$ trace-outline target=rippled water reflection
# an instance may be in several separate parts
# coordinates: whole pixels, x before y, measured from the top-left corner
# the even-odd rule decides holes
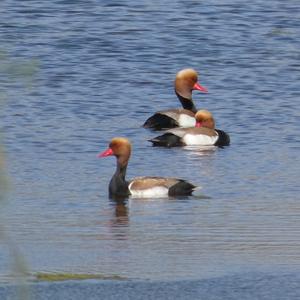
[[[2,16],[0,70],[2,74],[1,85],[5,89],[6,105],[0,114],[13,190],[2,216],[11,237],[16,240],[32,271],[118,274],[129,278],[174,279],[201,278],[238,272],[299,269],[299,106],[299,28],[300,6],[298,1],[274,1],[270,2],[214,1],[208,3],[193,1],[142,1],[135,5],[128,0],[121,3],[102,1],[26,1],[13,5],[14,1],[1,2]],[[214,113],[219,128],[230,133],[232,144],[229,148],[204,151],[192,148],[178,149],[153,149],[147,141],[154,134],[141,128],[144,120],[156,110],[180,106],[172,89],[175,73],[183,67],[192,67],[200,71],[200,81],[210,90],[208,95],[193,94],[198,108],[207,108]],[[132,199],[120,204],[108,200],[107,185],[115,167],[114,159],[98,160],[95,155],[105,148],[112,137],[121,135],[130,138],[135,145],[127,176],[154,175],[182,177],[202,186],[201,196],[182,199]],[[8,249],[2,244],[0,262],[1,278],[9,274]]]

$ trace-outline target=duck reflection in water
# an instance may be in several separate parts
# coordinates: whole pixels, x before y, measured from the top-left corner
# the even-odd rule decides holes
[[[127,230],[129,225],[129,215],[128,202],[124,200],[111,200],[111,207],[113,208],[112,213],[112,217],[110,223],[110,227],[114,236],[118,239],[126,240],[128,238],[128,234]]]

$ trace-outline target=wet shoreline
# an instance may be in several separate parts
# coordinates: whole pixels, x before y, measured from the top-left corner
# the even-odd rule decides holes
[[[298,272],[279,274],[255,273],[238,274],[233,276],[226,276],[199,280],[181,281],[161,281],[127,280],[123,281],[115,280],[88,280],[78,281],[74,280],[61,282],[47,282],[31,283],[25,286],[30,299],[79,299],[141,299],[197,299],[216,300],[261,299],[284,300],[295,300],[300,298],[300,273]],[[11,299],[10,297],[18,297],[18,291],[17,286],[11,285],[0,285],[0,296],[2,300]]]

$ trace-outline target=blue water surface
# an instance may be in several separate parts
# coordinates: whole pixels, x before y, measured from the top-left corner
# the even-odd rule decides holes
[[[11,190],[0,215],[6,234],[22,255],[30,272],[51,272],[119,275],[129,279],[150,280],[194,280],[254,272],[270,272],[279,276],[284,272],[299,272],[300,250],[299,126],[300,70],[300,4],[298,0],[247,1],[234,0],[216,1],[142,0],[136,3],[132,1],[5,0],[0,3],[0,46],[1,124]],[[199,81],[210,90],[208,94],[193,93],[193,98],[198,108],[205,108],[213,112],[218,127],[230,134],[231,144],[228,148],[205,151],[193,148],[154,149],[147,140],[155,134],[140,127],[154,111],[180,106],[172,87],[177,71],[190,66],[199,72]],[[116,136],[125,136],[133,142],[133,151],[128,170],[128,178],[143,175],[173,176],[184,178],[202,187],[201,196],[176,199],[130,199],[121,204],[108,199],[107,186],[115,167],[115,158],[97,159],[95,154],[106,149],[109,141]],[[0,279],[8,282],[13,272],[11,250],[8,242],[4,239],[0,249]]]

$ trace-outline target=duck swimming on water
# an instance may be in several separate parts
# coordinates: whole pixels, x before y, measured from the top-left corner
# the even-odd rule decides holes
[[[230,139],[229,135],[225,132],[221,130],[215,128],[215,121],[212,114],[206,110],[200,110],[195,114],[196,123],[196,127],[184,128],[176,128],[168,130],[162,135],[149,140],[155,146],[171,147],[182,146],[220,146],[218,147],[228,146],[230,143]]]
[[[109,148],[103,152],[98,154],[98,157],[105,157],[113,155],[116,157],[117,164],[115,172],[109,183],[109,194],[111,198],[122,197],[126,197],[130,196],[142,198],[157,197],[179,196],[184,195],[190,195],[198,187],[185,180],[176,178],[164,177],[138,177],[128,181],[125,179],[127,167],[131,152],[131,144],[127,138],[117,137],[112,139],[109,145]]]
[[[176,76],[174,84],[175,86],[175,92],[177,96],[183,107],[182,109],[172,109],[159,111],[147,119],[143,126],[145,128],[149,128],[155,130],[159,130],[177,127],[191,127],[195,126],[196,121],[194,116],[197,111],[192,99],[192,90],[198,90],[202,92],[207,93],[207,89],[198,83],[198,76],[197,72],[193,69],[188,69],[184,69],[178,72]]]

